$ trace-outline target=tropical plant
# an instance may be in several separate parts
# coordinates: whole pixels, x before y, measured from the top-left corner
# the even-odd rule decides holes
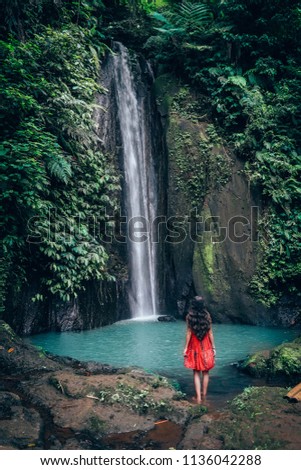
[[[301,117],[299,104],[301,98],[300,63],[301,41],[300,0],[261,2],[255,0],[229,0],[221,1],[183,2],[171,7],[169,11],[159,12],[153,16],[160,26],[155,25],[157,36],[148,41],[145,48],[162,66],[166,66],[185,81],[194,86],[198,95],[204,95],[211,101],[211,115],[217,128],[228,144],[246,164],[245,171],[252,187],[261,193],[265,209],[263,220],[260,224],[261,245],[257,271],[251,284],[253,294],[266,305],[272,305],[283,295],[290,293],[296,294],[300,280],[300,209],[301,184],[300,179]],[[210,11],[215,19],[210,21]]]
[[[108,257],[107,245],[103,242],[101,227],[95,234],[95,228],[104,223],[106,210],[116,208],[119,180],[110,158],[99,151],[99,141],[94,128],[95,94],[105,92],[98,83],[99,57],[92,45],[90,30],[77,25],[70,24],[61,29],[40,26],[40,31],[23,42],[10,38],[0,43],[2,62],[0,88],[1,103],[0,108],[1,115],[0,128],[3,140],[0,146],[1,192],[0,205],[2,277],[0,284],[3,297],[8,285],[18,287],[38,270],[41,285],[41,289],[36,298],[42,300],[42,294],[52,293],[68,301],[81,290],[88,279],[112,279],[107,267]],[[95,224],[90,223],[97,217]]]
[[[163,27],[156,28],[157,31],[170,36],[182,34],[191,37],[195,36],[200,33],[204,33],[205,28],[212,22],[213,17],[209,7],[205,4],[199,3],[193,3],[186,1],[176,6],[173,11],[168,12],[164,15],[157,12],[153,13],[153,18],[159,22],[163,23]]]

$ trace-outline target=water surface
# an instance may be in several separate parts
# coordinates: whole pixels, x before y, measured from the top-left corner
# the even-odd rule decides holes
[[[81,360],[92,360],[117,366],[136,366],[141,367],[150,372],[162,374],[178,381],[185,392],[189,394],[193,394],[192,381],[192,372],[184,367],[182,354],[185,340],[185,323],[181,321],[173,323],[161,323],[157,321],[134,321],[128,320],[94,330],[80,332],[48,333],[36,335],[30,338],[31,342],[55,354],[68,356]],[[210,372],[209,399],[217,403],[222,403],[247,386],[257,384],[253,379],[237,371],[232,364],[242,359],[248,354],[264,349],[269,348],[293,339],[297,336],[297,331],[290,329],[260,327],[245,325],[219,325],[213,325],[217,354],[215,368]]]

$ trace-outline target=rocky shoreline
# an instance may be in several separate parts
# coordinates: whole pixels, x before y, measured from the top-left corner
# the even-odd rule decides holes
[[[284,399],[287,390],[282,387],[250,387],[219,411],[210,407],[192,405],[180,391],[164,377],[147,373],[139,369],[119,369],[93,362],[82,362],[69,358],[53,356],[28,344],[18,337],[6,323],[0,322],[0,449],[178,449],[301,449],[301,403],[291,403]]]

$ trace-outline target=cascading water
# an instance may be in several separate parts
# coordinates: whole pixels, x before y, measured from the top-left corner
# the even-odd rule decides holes
[[[157,211],[157,189],[151,143],[150,128],[147,124],[143,94],[139,94],[133,75],[130,58],[127,49],[118,42],[115,46],[116,53],[113,59],[114,63],[114,78],[120,128],[125,178],[125,189],[128,236],[129,272],[130,281],[129,296],[131,313],[132,317],[145,317],[157,314],[157,278],[156,245],[153,238],[153,224]]]

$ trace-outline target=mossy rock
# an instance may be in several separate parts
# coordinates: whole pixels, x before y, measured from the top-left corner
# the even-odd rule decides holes
[[[298,340],[290,343],[285,343],[273,349],[272,352],[269,363],[270,374],[276,375],[277,374],[283,374],[291,376],[296,375],[301,375],[301,342],[299,338]]]
[[[179,84],[177,79],[172,75],[167,73],[161,75],[157,77],[154,83],[154,89],[158,108],[160,113],[162,117],[167,116],[170,110],[171,104],[172,106],[173,97],[177,92],[179,88]]]
[[[253,376],[258,377],[276,378],[277,377],[301,377],[301,336],[292,342],[282,344],[269,351],[261,351],[249,356],[239,365],[239,369]]]
[[[213,188],[217,189],[223,187],[229,179],[233,162],[224,148],[223,142],[214,125],[209,123],[207,114],[204,110],[205,105],[203,96],[199,95],[194,88],[176,79],[173,75],[167,73],[158,76],[154,84],[155,94],[159,111],[162,117],[167,118],[165,125],[166,138],[169,158],[169,200],[172,214],[188,216],[191,209],[202,207],[205,195]]]
[[[264,350],[265,351],[260,351],[247,357],[239,366],[240,370],[242,370],[250,375],[254,377],[263,377],[267,376],[268,372],[268,360],[270,356],[270,351]]]

